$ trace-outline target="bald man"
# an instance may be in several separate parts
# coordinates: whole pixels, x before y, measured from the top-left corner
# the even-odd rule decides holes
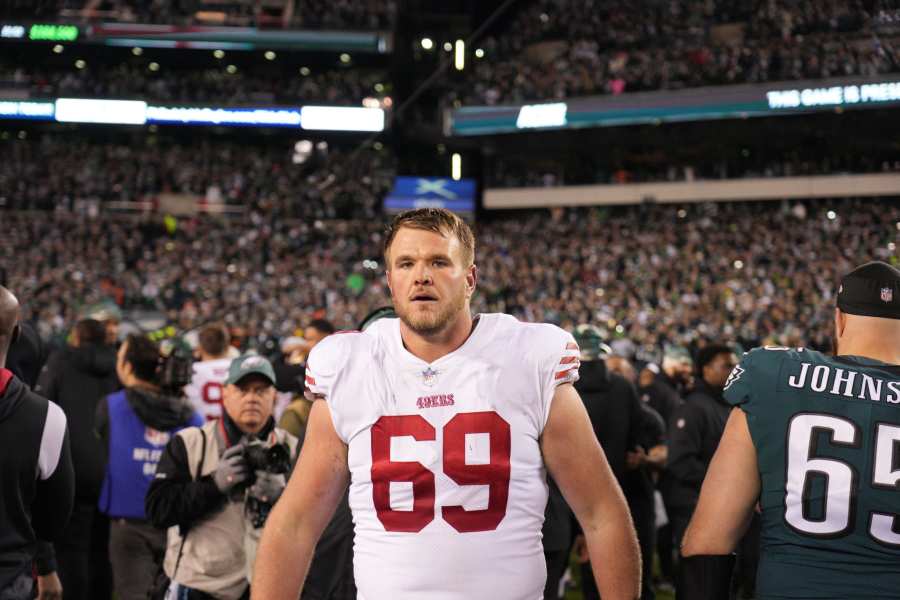
[[[724,396],[734,407],[703,484],[699,502],[683,541],[682,600],[727,598],[733,551],[757,506],[762,520],[761,547],[756,598],[763,600],[790,598],[843,599],[900,599],[900,371],[900,271],[886,263],[872,262],[859,267],[843,277],[834,314],[836,346],[835,357],[802,348],[767,347],[747,352],[726,382]]]
[[[0,600],[24,600],[32,598],[32,565],[37,539],[54,540],[64,528],[71,512],[74,494],[74,477],[65,417],[60,408],[34,393],[5,367],[10,346],[20,334],[18,299],[8,290],[0,285]]]

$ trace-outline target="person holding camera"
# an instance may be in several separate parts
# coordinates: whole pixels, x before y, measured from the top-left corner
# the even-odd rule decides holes
[[[145,495],[155,474],[159,458],[174,433],[186,427],[203,424],[203,420],[192,408],[181,389],[185,382],[172,377],[158,346],[146,337],[131,334],[117,353],[116,372],[125,389],[109,395],[98,405],[95,424],[109,454],[99,500],[99,509],[110,517],[109,555],[112,567],[114,589],[119,600],[145,600],[152,586],[166,549],[166,533],[149,524],[144,509]]]
[[[261,356],[245,355],[232,360],[224,388],[222,417],[203,425],[182,430],[169,441],[161,457],[157,471],[146,497],[146,511],[154,526],[169,528],[164,570],[170,582],[166,598],[181,600],[236,600],[249,597],[249,583],[258,540],[266,517],[283,490],[297,453],[297,438],[276,426],[272,415],[276,395],[274,370],[270,362]]]

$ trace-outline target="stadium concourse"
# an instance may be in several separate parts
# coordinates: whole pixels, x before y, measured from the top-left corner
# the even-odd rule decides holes
[[[689,346],[710,339],[736,339],[746,347],[767,343],[829,347],[835,276],[868,257],[896,260],[900,222],[897,199],[738,203],[528,211],[493,217],[477,225],[479,282],[473,305],[480,311],[509,312],[527,321],[552,322],[572,330],[577,323],[599,323],[612,339],[628,339],[650,357],[660,356],[666,344]],[[221,318],[248,329],[250,344],[291,336],[315,314],[350,329],[371,310],[388,302],[381,245],[386,219],[301,221],[280,217],[277,212],[254,210],[248,217],[228,220],[205,216],[181,219],[175,231],[169,234],[158,217],[88,216],[65,212],[4,214],[10,227],[1,247],[9,285],[24,291],[26,314],[46,337],[63,334],[82,306],[111,295],[125,308],[156,309],[184,329]]]

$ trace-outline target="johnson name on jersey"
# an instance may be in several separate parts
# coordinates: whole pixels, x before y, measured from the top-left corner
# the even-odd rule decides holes
[[[900,368],[861,357],[846,356],[832,357],[811,350],[770,347],[747,353],[726,382],[725,399],[744,410],[756,451],[761,484],[762,533],[758,591],[760,598],[900,598],[900,443]]]
[[[409,353],[402,343],[398,319],[382,319],[364,332],[329,336],[313,349],[307,367],[307,393],[326,399],[337,434],[348,446],[348,464],[351,475],[350,500],[355,526],[354,567],[360,599],[484,599],[537,600],[542,597],[546,574],[540,534],[548,491],[539,443],[557,385],[578,380],[578,349],[571,335],[552,325],[522,323],[507,314],[481,314],[471,335],[459,349],[429,364]]]

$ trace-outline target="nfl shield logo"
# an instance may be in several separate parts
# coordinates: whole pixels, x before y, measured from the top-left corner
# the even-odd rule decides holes
[[[422,375],[424,385],[431,387],[436,383],[437,376],[440,372],[433,370],[430,366],[427,369],[421,372],[421,377]]]
[[[892,301],[893,296],[893,292],[892,288],[885,287],[881,289],[880,297],[882,301],[888,303]]]

